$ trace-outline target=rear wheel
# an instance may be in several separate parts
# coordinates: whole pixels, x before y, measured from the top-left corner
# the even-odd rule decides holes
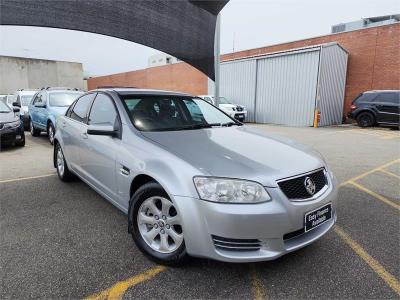
[[[372,113],[368,112],[361,112],[357,117],[357,122],[359,126],[364,128],[366,127],[370,127],[374,125],[375,123],[375,118]]]
[[[181,218],[172,202],[162,187],[157,182],[150,182],[139,188],[132,197],[129,212],[129,224],[132,235],[134,241],[141,251],[151,259],[159,263],[170,265],[175,265],[184,262],[188,257],[185,246]]]
[[[52,123],[53,122],[49,122],[47,129],[48,137],[50,144],[53,145],[54,141],[55,129]]]
[[[61,147],[58,143],[55,148],[56,153],[55,154],[56,166],[58,177],[63,181],[68,182],[66,181],[71,181],[74,177],[74,176],[70,171],[65,160],[65,158]]]
[[[33,124],[32,120],[30,120],[30,131],[31,135],[35,137],[40,135],[40,130],[36,129]]]

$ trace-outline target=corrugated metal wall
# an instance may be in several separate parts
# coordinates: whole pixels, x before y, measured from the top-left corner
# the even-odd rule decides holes
[[[285,55],[279,55],[259,60],[257,69],[256,123],[265,123],[282,124],[294,126],[312,126],[314,113],[319,61],[319,48],[311,50]]]
[[[239,104],[245,106],[248,111],[247,121],[251,122],[255,122],[255,108],[254,106],[255,102],[256,66],[257,60],[248,60],[246,61],[225,63],[221,65],[220,72],[220,95],[226,97],[235,104]]]
[[[321,61],[319,85],[319,95],[317,105],[321,112],[321,116],[319,126],[342,124],[346,75],[348,54],[339,46],[335,44],[322,46],[321,55]]]
[[[249,112],[247,121],[251,122],[280,124],[294,126],[313,126],[315,107],[320,108],[321,112],[320,126],[337,124],[341,123],[342,116],[347,64],[347,52],[337,43],[333,43],[271,54],[269,55],[225,62],[221,64],[221,74],[220,95],[225,96],[234,103],[246,106]],[[209,85],[209,93],[213,94],[213,85]]]

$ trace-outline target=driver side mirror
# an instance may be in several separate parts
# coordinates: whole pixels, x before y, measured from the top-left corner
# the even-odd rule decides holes
[[[13,112],[16,113],[20,112],[20,108],[18,107],[13,107]]]
[[[99,135],[106,136],[117,137],[118,135],[118,131],[117,129],[116,131],[112,125],[88,125],[87,134],[94,135]]]
[[[21,107],[21,104],[17,102],[13,102],[12,105],[12,106],[17,107]]]

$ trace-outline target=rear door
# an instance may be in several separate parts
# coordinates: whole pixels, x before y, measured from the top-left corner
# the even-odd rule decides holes
[[[399,99],[400,93],[396,92],[383,92],[378,94],[374,101],[374,105],[378,112],[377,117],[377,123],[399,124]]]
[[[62,137],[64,150],[64,154],[71,167],[74,171],[80,175],[82,175],[82,170],[80,166],[80,149],[83,145],[82,139],[83,139],[82,133],[87,129],[87,116],[89,108],[96,94],[94,93],[84,95],[77,100],[72,108],[67,111],[66,116],[57,123],[60,124],[60,128],[55,129],[58,131],[59,129]]]

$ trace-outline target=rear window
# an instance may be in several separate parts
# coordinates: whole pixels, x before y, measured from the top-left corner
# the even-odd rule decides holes
[[[376,96],[376,94],[372,93],[362,93],[364,94],[360,94],[353,102],[355,104],[365,103],[368,102],[372,102],[373,100]]]
[[[70,106],[79,96],[83,94],[84,93],[76,92],[51,92],[49,96],[50,106],[65,107]]]

